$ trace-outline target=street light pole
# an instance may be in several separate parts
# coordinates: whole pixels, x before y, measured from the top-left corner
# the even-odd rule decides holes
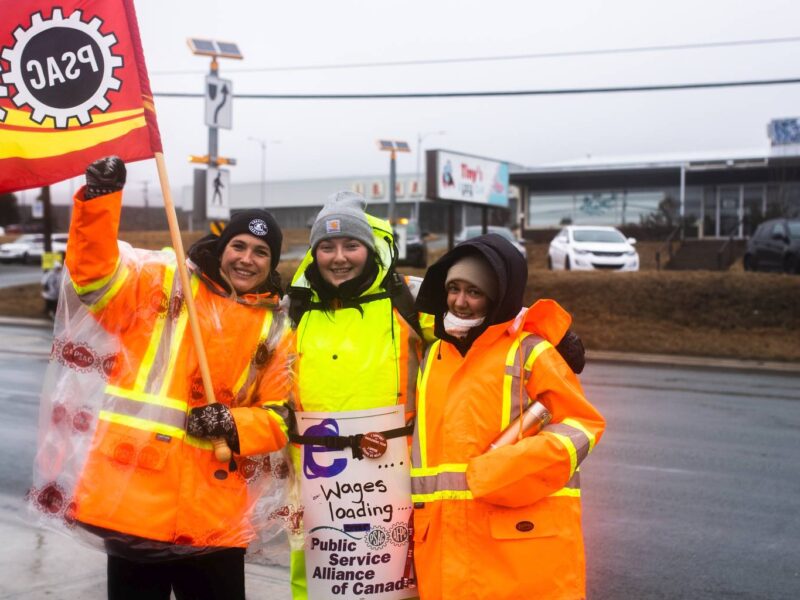
[[[248,141],[253,141],[259,144],[261,149],[261,167],[260,190],[260,208],[264,209],[265,205],[266,165],[266,141],[255,137],[248,137]]]
[[[250,136],[246,139],[253,141],[259,144],[261,148],[261,169],[260,192],[260,208],[265,208],[266,202],[266,152],[268,143],[277,144],[281,143],[280,140],[266,140]]]

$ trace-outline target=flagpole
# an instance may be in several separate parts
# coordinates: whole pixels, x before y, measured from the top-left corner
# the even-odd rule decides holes
[[[172,244],[176,254],[177,266],[189,318],[189,322],[198,360],[201,377],[206,394],[207,403],[211,404],[216,402],[213,385],[203,342],[186,263],[186,259],[168,179],[163,153],[157,151],[154,155],[157,167]],[[214,456],[221,462],[229,462],[232,454],[225,440],[221,438],[211,439],[214,449]]]

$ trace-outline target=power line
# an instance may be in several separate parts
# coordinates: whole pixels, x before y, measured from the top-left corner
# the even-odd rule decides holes
[[[292,71],[349,69],[450,64],[470,62],[488,62],[518,60],[545,59],[553,58],[623,54],[729,47],[789,43],[800,42],[800,36],[793,37],[767,38],[663,45],[564,51],[509,55],[432,59],[334,64],[320,64],[232,69],[225,69],[230,73],[250,73]],[[205,70],[188,70],[150,71],[151,76],[206,73]]]
[[[364,93],[342,94],[233,94],[234,99],[297,100],[342,100],[365,99],[412,99],[435,98],[488,97],[565,95],[621,93],[723,88],[758,86],[787,85],[800,83],[800,78],[785,79],[695,83],[615,87],[578,88],[531,90],[485,91],[449,92],[398,93],[374,94]],[[153,96],[169,98],[202,98],[205,94],[199,93],[169,92],[155,92]]]

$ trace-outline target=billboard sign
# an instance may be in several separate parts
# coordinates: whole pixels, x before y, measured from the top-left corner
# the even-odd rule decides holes
[[[508,207],[509,179],[509,163],[447,151],[436,150],[428,152],[427,156],[429,184],[428,189],[433,192],[432,199],[449,200],[502,207]],[[435,174],[435,181],[430,181],[431,174]]]

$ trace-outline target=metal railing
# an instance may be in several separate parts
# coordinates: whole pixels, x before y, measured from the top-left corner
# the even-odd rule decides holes
[[[661,270],[661,251],[666,250],[668,254],[668,260],[671,260],[674,254],[673,249],[673,243],[675,243],[675,237],[682,232],[683,226],[680,224],[674,228],[666,239],[663,245],[656,250],[655,257],[657,270]]]
[[[727,238],[720,248],[717,253],[717,269],[720,271],[726,270],[730,265],[733,260],[732,254],[733,242],[735,238],[735,235],[739,230],[741,226],[746,220],[746,216],[742,216],[737,222],[729,231],[726,236]]]

